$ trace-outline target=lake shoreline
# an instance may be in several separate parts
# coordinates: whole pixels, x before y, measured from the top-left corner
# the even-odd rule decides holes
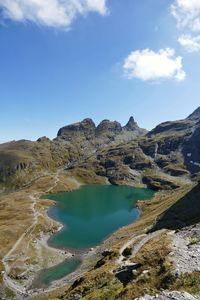
[[[123,228],[137,221],[141,216],[141,210],[137,205],[138,200],[135,205],[134,208],[136,208],[138,212],[138,215],[136,219],[130,223],[118,228],[117,231],[115,231],[106,236],[97,246],[91,249],[89,248],[83,250],[79,250],[72,248],[67,247],[63,248],[57,248],[51,244],[49,242],[54,235],[63,230],[64,227],[63,224],[56,219],[50,214],[49,215],[50,206],[46,211],[46,216],[51,219],[58,224],[59,224],[58,230],[44,238],[46,246],[51,249],[55,249],[56,251],[60,252],[64,251],[68,253],[68,258],[73,256],[75,259],[77,255],[82,261],[81,265],[73,272],[68,274],[62,278],[51,282],[51,283],[48,287],[42,288],[34,288],[33,290],[29,289],[29,293],[31,296],[35,296],[44,292],[47,293],[52,291],[64,284],[71,283],[75,280],[83,275],[86,269],[88,270],[89,269],[87,265],[89,264],[90,266],[89,260],[91,259],[92,260],[96,257],[95,261],[100,254],[98,251],[98,248],[101,248],[106,241],[113,237],[112,236],[112,235]],[[56,204],[57,200],[53,200],[46,198],[51,201],[55,201],[55,206]],[[36,275],[35,280],[37,280],[37,276]],[[63,263],[65,260],[64,258]],[[42,272],[43,270],[39,271]]]

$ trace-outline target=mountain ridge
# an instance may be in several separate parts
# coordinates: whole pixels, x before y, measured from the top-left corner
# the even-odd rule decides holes
[[[200,171],[200,155],[199,151],[200,141],[200,108],[197,108],[190,116],[182,120],[165,122],[158,125],[152,130],[148,132],[138,126],[133,117],[130,117],[126,125],[122,126],[119,122],[115,121],[103,120],[96,126],[93,120],[89,118],[83,120],[60,128],[56,138],[52,140],[46,137],[41,137],[35,142],[23,140],[5,143],[0,145],[0,181],[2,185],[17,175],[18,180],[22,175],[21,181],[25,180],[28,173],[41,172],[46,168],[51,170],[61,167],[75,168],[81,166],[86,169],[91,169],[99,176],[105,176],[113,183],[120,183],[125,179],[124,181],[130,184],[144,183],[152,187],[154,183],[150,183],[145,174],[148,170],[155,173],[162,172],[162,177],[171,176],[188,176]]]
[[[139,127],[137,123],[135,121],[133,117],[130,117],[129,120],[125,126],[123,126],[117,121],[111,121],[107,119],[102,120],[97,126],[95,124],[93,120],[89,118],[87,118],[79,122],[74,123],[69,125],[67,125],[59,129],[57,136],[57,138],[60,138],[67,141],[71,141],[74,139],[82,138],[83,139],[89,140],[97,138],[102,138],[104,135],[104,137],[113,138],[117,135],[121,134],[125,136],[125,132],[129,132],[129,140],[138,136],[139,135],[146,134],[146,130]],[[132,135],[130,136],[131,131]],[[79,142],[78,139],[77,142]]]
[[[46,299],[130,299],[154,292],[164,294],[166,289],[170,288],[176,291],[182,289],[192,292],[199,287],[199,273],[195,272],[196,268],[196,243],[199,243],[199,234],[196,226],[200,220],[199,210],[200,184],[200,117],[198,111],[190,117],[182,120],[161,123],[150,132],[133,135],[134,131],[139,129],[132,116],[123,128],[117,121],[102,120],[96,134],[97,127],[90,118],[61,128],[57,137],[52,140],[44,136],[40,138],[35,142],[23,140],[0,145],[0,185],[1,201],[0,220],[2,227],[0,239],[1,248],[0,277],[5,284],[5,288],[10,287],[20,298],[22,294],[28,295],[31,279],[45,266],[50,267],[53,261],[57,264],[66,257],[57,252],[51,253],[52,249],[44,246],[41,236],[48,238],[60,229],[60,224],[56,223],[46,215],[47,208],[53,203],[40,197],[45,193],[69,191],[79,188],[81,184],[102,184],[125,185],[136,187],[147,187],[157,191],[154,198],[149,202],[139,201],[138,206],[142,212],[138,222],[122,228],[111,236],[98,247],[88,252],[88,258],[84,257],[85,263],[84,267],[77,270],[78,279],[69,276],[67,286],[65,281],[61,282],[65,286],[57,285],[58,289],[47,295]],[[187,274],[174,276],[174,267],[178,275],[186,265]],[[31,290],[33,298],[39,300],[40,296],[37,291]],[[175,254],[173,265],[169,260],[171,251]],[[19,289],[13,288],[13,283],[20,287],[20,294]],[[185,241],[185,229],[187,233],[187,241]],[[49,254],[51,262],[46,262]],[[174,241],[178,245],[174,249]],[[187,260],[183,263],[182,256]],[[184,245],[183,251],[180,245]],[[188,282],[192,284],[188,288]]]

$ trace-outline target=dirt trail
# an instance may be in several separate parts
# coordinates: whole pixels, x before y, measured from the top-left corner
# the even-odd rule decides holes
[[[148,236],[145,234],[141,234],[143,235],[135,236],[127,242],[120,248],[119,252],[120,256],[119,257],[116,261],[117,266],[118,265],[121,265],[124,259],[124,255],[123,254],[124,250],[132,245],[138,240],[141,238]]]
[[[130,264],[132,264],[133,263],[129,260],[133,258],[134,258],[144,245],[148,242],[162,233],[166,231],[164,230],[160,230],[152,233],[139,235],[140,236],[135,236],[121,247],[120,252],[119,250],[120,255],[118,259],[116,261],[116,265],[120,266]],[[124,261],[125,257],[123,254],[124,250],[134,244],[135,243],[136,243],[133,247],[131,253],[131,255],[125,260]],[[139,240],[138,242],[136,241]]]
[[[44,192],[35,192],[28,197],[32,200],[31,209],[33,213],[33,222],[19,238],[2,260],[4,265],[5,271],[3,275],[3,278],[5,285],[15,292],[19,297],[19,299],[22,299],[22,295],[27,297],[27,292],[23,286],[19,285],[13,280],[9,276],[10,269],[9,265],[9,261],[12,255],[19,246],[25,237],[31,233],[34,229],[37,224],[40,213],[37,211],[36,206],[38,199],[44,194],[48,193],[56,187],[59,181],[59,171],[54,176],[54,181],[53,185]],[[130,259],[134,257],[146,243],[157,236],[163,232],[162,230],[156,232],[148,234],[143,234],[138,236],[134,236],[129,240],[120,248],[119,252],[120,256],[116,261],[113,270],[124,265],[131,263]],[[125,259],[123,253],[126,248],[132,246],[132,252],[129,257]],[[77,184],[79,184],[75,178],[68,178]]]
[[[21,243],[25,237],[33,231],[38,222],[38,218],[41,214],[36,210],[36,206],[38,199],[42,196],[40,195],[48,193],[56,187],[59,181],[59,173],[58,171],[55,175],[53,185],[44,192],[35,192],[31,195],[29,197],[32,202],[31,205],[31,209],[33,212],[33,222],[26,230],[18,239],[16,242],[6,255],[3,257],[2,261],[5,270],[3,276],[3,280],[5,285],[12,290],[17,293],[23,294],[27,294],[24,288],[13,281],[8,275],[10,271],[9,260],[10,260],[12,255]]]

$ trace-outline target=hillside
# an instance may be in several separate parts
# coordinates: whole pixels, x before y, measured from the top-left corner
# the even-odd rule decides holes
[[[0,222],[1,234],[0,241],[1,257],[0,297],[7,299],[22,299],[28,297],[32,299],[88,299],[152,299],[157,294],[162,294],[159,299],[199,299],[200,287],[200,267],[197,263],[199,258],[198,249],[200,238],[199,234],[200,210],[200,107],[184,120],[164,122],[149,132],[140,128],[132,116],[124,127],[117,121],[103,120],[98,126],[90,119],[62,127],[53,141],[44,136],[34,142],[25,140],[16,141],[0,144]],[[94,250],[75,274],[67,276],[67,282],[54,286],[50,292],[27,292],[36,273],[40,270],[62,262],[67,255],[65,252],[47,247],[46,242],[50,236],[59,229],[60,225],[48,217],[46,213],[52,202],[41,198],[46,193],[75,190],[82,184],[94,184],[92,183],[149,187],[157,192],[152,201],[139,203],[142,213],[141,218],[135,223],[120,229]],[[180,256],[185,258],[186,263],[184,266]],[[178,293],[178,298],[173,298],[173,292]],[[184,253],[178,250],[182,244]],[[187,291],[186,298],[182,298]]]
[[[150,132],[141,129],[132,117],[124,127],[116,121],[103,120],[97,127],[91,119],[86,119],[81,122],[65,126],[59,130],[56,138],[52,140],[45,137],[39,138],[36,142],[26,141],[24,140],[11,142],[0,145],[0,178],[1,184],[12,182],[12,187],[15,182],[19,185],[29,179],[29,172],[33,176],[36,172],[39,173],[44,170],[54,170],[59,167],[73,168],[80,167],[94,169],[97,175],[105,176],[113,183],[117,183],[121,181],[147,184],[152,187],[159,188],[160,172],[167,185],[170,185],[171,180],[174,181],[174,177],[182,177],[186,178],[200,170],[200,155],[199,151],[200,133],[200,114],[198,108],[194,113],[184,120],[162,123]],[[158,174],[151,181],[148,177],[148,171]]]

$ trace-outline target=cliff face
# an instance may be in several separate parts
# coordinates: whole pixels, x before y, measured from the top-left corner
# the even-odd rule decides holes
[[[101,143],[103,144],[115,141],[117,138],[126,141],[133,139],[141,135],[146,134],[146,130],[140,128],[134,120],[132,116],[124,127],[117,121],[111,121],[106,119],[100,122],[100,123],[96,128],[96,126],[92,119],[84,119],[83,121],[66,126],[62,128],[58,131],[57,138],[74,144],[77,143],[82,143],[86,142],[91,141],[92,144],[97,144]]]
[[[58,131],[57,137],[62,138],[62,139],[73,143],[74,142],[77,140],[82,140],[84,139],[89,140],[93,139],[95,135],[95,131],[96,127],[94,122],[91,119],[87,118],[89,119],[85,119],[81,122],[76,123],[66,126],[62,128]]]
[[[127,130],[122,128],[121,124],[115,121],[103,120],[96,128],[96,126],[92,119],[87,118],[80,122],[65,126],[58,131],[57,137],[52,141],[46,137],[41,137],[35,142],[23,140],[6,143],[0,145],[0,182],[5,183],[9,179],[14,177],[14,183],[16,180],[16,176],[22,182],[30,179],[28,175],[30,172],[32,176],[42,170],[48,169],[52,170],[61,166],[70,165],[74,162],[82,161],[86,157],[100,148],[103,148],[111,143],[117,144],[128,139],[132,139],[141,134],[146,133],[137,126],[133,126],[129,125]],[[129,137],[126,136],[126,131],[129,131]]]
[[[133,116],[131,116],[128,122],[123,128],[125,131],[133,131],[138,133],[138,135],[145,135],[147,132],[147,130],[140,128],[137,123],[134,119]]]
[[[185,120],[162,123],[150,132],[141,129],[132,116],[124,127],[116,121],[103,120],[97,127],[91,119],[85,119],[80,122],[66,126],[60,129],[56,138],[52,141],[45,137],[39,138],[37,142],[25,141],[25,140],[7,143],[0,145],[0,182],[4,182],[16,175],[23,174],[23,180],[28,178],[27,174],[49,169],[53,170],[59,167],[76,169],[78,167],[91,169],[99,175],[107,177],[111,183],[121,183],[126,182],[130,184],[144,183],[152,187],[159,188],[163,184],[172,187],[170,182],[174,180],[174,177],[179,178],[190,177],[190,175],[200,172],[200,107]],[[151,172],[151,176],[147,175]]]
[[[4,200],[2,212],[7,207],[9,230],[16,232],[16,225],[10,222],[10,216],[13,212],[13,219],[18,221],[17,226],[21,228],[22,218],[16,218],[23,209],[21,198],[23,194],[24,206],[28,203],[27,198],[31,185],[33,194],[37,189],[49,192],[49,186],[55,183],[57,186],[57,175],[59,178],[58,191],[72,187],[65,183],[71,180],[77,184],[76,179],[87,184],[96,183],[126,184],[137,186],[147,186],[155,190],[165,189],[165,193],[158,193],[153,201],[140,203],[143,212],[142,216],[138,222],[122,229],[108,239],[99,249],[98,258],[95,256],[96,263],[88,272],[84,271],[83,277],[74,282],[71,287],[67,287],[58,292],[60,299],[71,299],[87,297],[89,299],[117,299],[138,297],[144,293],[144,282],[148,291],[159,291],[167,286],[162,283],[173,284],[169,278],[169,263],[167,259],[170,250],[169,246],[172,236],[168,231],[163,231],[163,228],[170,228],[174,230],[183,226],[196,224],[200,219],[198,211],[199,203],[199,184],[194,187],[200,176],[200,109],[198,109],[185,120],[162,123],[148,133],[139,127],[132,117],[124,127],[119,123],[106,120],[102,121],[97,127],[91,119],[86,119],[81,122],[66,126],[60,129],[57,136],[53,141],[44,136],[33,142],[24,140],[2,144],[0,146],[0,191],[5,192],[4,187],[19,188],[29,183],[28,188],[16,193],[12,193]],[[199,244],[199,235],[195,235],[198,227],[194,226],[188,230],[190,234],[185,244],[185,232],[183,232],[183,240],[173,252],[183,262],[183,255],[179,252],[183,244],[187,249],[186,265],[190,267],[187,271],[196,270],[196,250],[192,248],[192,242],[197,236]],[[38,218],[42,222],[38,229],[45,228],[45,232],[49,230],[49,219],[46,226],[43,218]],[[28,222],[32,211],[28,204],[27,213]],[[161,231],[151,232],[150,227],[157,222],[153,229],[162,229]],[[171,232],[180,236],[173,237],[180,242],[181,232]],[[39,205],[35,205],[39,212],[46,211]],[[17,209],[13,211],[14,203],[19,203]],[[3,231],[7,238],[9,232],[7,228]],[[19,198],[12,203],[13,194]],[[18,265],[14,262],[14,273],[17,269]],[[199,289],[199,273],[191,276],[198,275],[197,282]],[[31,234],[31,239],[35,245],[35,238]],[[177,259],[179,269],[182,273],[181,265]],[[6,202],[12,202],[9,207]],[[192,283],[196,277],[191,277]],[[183,288],[182,281],[179,287]],[[193,229],[195,236],[191,235]],[[38,179],[36,185],[34,179]],[[4,223],[5,214],[2,219]],[[35,223],[35,213],[33,219]],[[176,280],[180,279],[176,275]],[[54,172],[58,170],[63,172]]]
[[[116,184],[138,184],[143,183],[152,188],[157,189],[172,189],[177,187],[181,184],[180,180],[190,180],[191,176],[194,178],[194,174],[200,172],[200,119],[199,108],[194,113],[187,118],[183,120],[162,123],[145,135],[143,130],[143,133],[129,139],[128,133],[137,131],[137,134],[141,130],[137,125],[132,117],[125,127],[121,127],[115,123],[108,129],[107,121],[105,122],[106,126],[102,126],[104,129],[104,135],[109,133],[115,131],[114,142],[110,139],[110,144],[104,144],[104,147],[98,148],[98,152],[81,164],[83,168],[93,168],[97,175],[106,176],[111,183]],[[127,137],[127,141],[116,143],[117,138]]]
[[[109,134],[108,135],[111,133],[116,135],[122,132],[122,127],[120,123],[116,121],[103,120],[97,127],[96,130],[96,136],[101,136],[105,134]]]
[[[198,119],[199,121],[200,115],[200,107],[198,107],[193,113],[189,115],[187,119],[191,120]]]
[[[179,154],[179,163],[183,165],[192,173],[199,172],[200,170],[200,153],[199,149],[200,143],[200,107],[190,116],[183,120],[171,122],[166,122],[159,125],[154,129],[148,133],[146,142],[142,146],[144,152],[157,159],[161,156],[165,156],[167,158],[174,153]],[[172,160],[171,162],[172,164],[177,163]]]

